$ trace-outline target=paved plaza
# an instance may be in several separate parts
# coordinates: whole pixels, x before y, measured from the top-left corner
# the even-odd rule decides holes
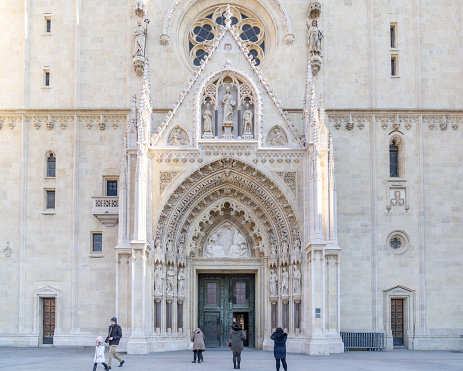
[[[328,356],[312,356],[297,354],[287,354],[288,369],[300,371],[307,370],[327,371],[366,370],[463,370],[463,352],[441,351],[418,351],[396,350],[387,352],[352,351],[342,354],[336,354]],[[77,371],[92,370],[94,349],[89,347],[78,348],[0,348],[0,370],[57,370]],[[146,355],[127,355],[122,353],[122,358],[127,361],[122,368],[118,368],[118,361],[113,361],[112,370],[128,371],[133,370],[160,370],[175,371],[190,370],[212,371],[233,370],[232,357],[231,352],[227,350],[209,350],[205,352],[205,362],[200,364],[192,364],[192,351],[184,351],[153,353]],[[269,370],[276,370],[272,352],[245,349],[242,356],[241,370],[246,371]],[[103,366],[99,365],[97,370],[103,370]]]

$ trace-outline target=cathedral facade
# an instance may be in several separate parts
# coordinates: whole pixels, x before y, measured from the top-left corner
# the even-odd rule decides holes
[[[27,1],[16,7],[2,5],[0,16],[9,27],[0,40],[0,63],[4,68],[0,107],[0,162],[3,175],[0,196],[4,211],[1,217],[0,346],[81,346],[93,344],[95,335],[104,335],[110,318],[116,315],[123,330],[122,348],[132,353],[187,349],[192,331],[199,326],[206,334],[206,347],[226,347],[232,322],[240,323],[246,334],[245,346],[270,350],[273,344],[268,337],[279,326],[288,333],[288,351],[312,354],[343,353],[342,333],[384,333],[388,349],[460,349],[463,345],[462,223],[463,219],[463,66],[462,4],[448,0],[437,6],[425,1],[295,0],[240,0],[227,2],[186,0],[145,0],[77,1],[48,0],[40,2]]]

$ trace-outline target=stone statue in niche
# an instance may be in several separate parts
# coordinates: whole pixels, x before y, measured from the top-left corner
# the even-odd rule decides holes
[[[253,113],[250,108],[249,103],[246,103],[246,108],[243,114],[243,138],[246,139],[251,139],[253,138],[252,131],[252,127]]]
[[[234,139],[233,132],[233,110],[236,105],[236,102],[231,91],[230,86],[227,85],[225,89],[225,94],[222,99],[223,107],[223,118],[222,125],[223,133],[222,138],[227,139]]]
[[[188,145],[189,140],[187,135],[184,130],[180,128],[176,128],[171,134],[168,143],[171,145],[175,145],[179,146],[184,145]]]
[[[204,253],[204,257],[209,258],[221,258],[225,257],[234,258],[246,258],[250,257],[249,251],[245,237],[238,231],[238,229],[228,222],[224,224],[210,236],[206,244]]]
[[[308,44],[310,55],[321,55],[322,51],[322,48],[321,43],[323,38],[323,34],[322,33],[318,28],[318,23],[316,19],[312,20],[308,19],[307,21],[308,33]]]
[[[172,266],[170,265],[168,270],[167,273],[166,290],[168,294],[173,294],[174,290],[174,276],[176,275]]]
[[[301,294],[301,272],[297,265],[294,265],[293,268],[293,286],[294,294]]]
[[[226,92],[222,100],[223,106],[224,106],[223,121],[224,125],[226,123],[233,123],[233,109],[235,105],[236,107],[236,101],[235,101],[233,96],[230,91],[230,87],[226,85]]]
[[[183,269],[184,268],[180,268],[177,279],[178,285],[178,295],[184,295],[185,285],[185,275]]]
[[[154,275],[155,289],[155,294],[162,294],[163,283],[164,277],[162,270],[162,266],[161,265],[157,265]]]
[[[288,141],[286,135],[279,127],[272,129],[267,138],[267,145],[276,146],[283,146],[288,144]]]
[[[281,295],[288,295],[289,291],[289,272],[286,271],[286,267],[284,267],[282,268],[281,281]]]
[[[137,27],[135,31],[135,48],[133,57],[143,57],[144,55],[145,41],[146,32],[146,28],[143,27],[142,24],[141,20],[137,20]]]
[[[274,269],[271,269],[270,277],[269,280],[269,284],[270,296],[277,296],[277,285],[278,279],[277,274],[276,274]]]
[[[206,103],[206,108],[203,114],[203,122],[204,134],[212,134],[213,116],[213,115],[210,108],[210,103]]]

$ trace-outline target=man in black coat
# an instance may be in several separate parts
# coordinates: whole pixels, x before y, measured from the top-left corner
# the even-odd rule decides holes
[[[108,330],[108,335],[105,341],[109,343],[108,364],[109,369],[111,369],[112,358],[114,357],[116,359],[120,362],[119,367],[122,367],[125,361],[120,358],[115,352],[120,340],[122,336],[122,331],[121,327],[117,323],[117,318],[113,317],[111,320],[111,324]]]

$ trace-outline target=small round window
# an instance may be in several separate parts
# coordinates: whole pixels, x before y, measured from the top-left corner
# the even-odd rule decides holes
[[[225,26],[225,16],[226,6],[219,6],[210,9],[202,13],[193,23],[189,30],[188,47],[190,59],[195,67],[199,67],[214,39],[219,34],[219,27]],[[266,36],[262,23],[255,14],[244,8],[237,6],[232,6],[230,9],[232,14],[231,23],[235,28],[241,40],[245,43],[249,50],[249,56],[252,56],[257,67],[263,62],[265,55],[265,40]]]
[[[388,236],[387,241],[387,245],[390,250],[394,253],[399,254],[406,252],[408,250],[410,242],[409,240],[409,236],[403,231],[394,231]]]

